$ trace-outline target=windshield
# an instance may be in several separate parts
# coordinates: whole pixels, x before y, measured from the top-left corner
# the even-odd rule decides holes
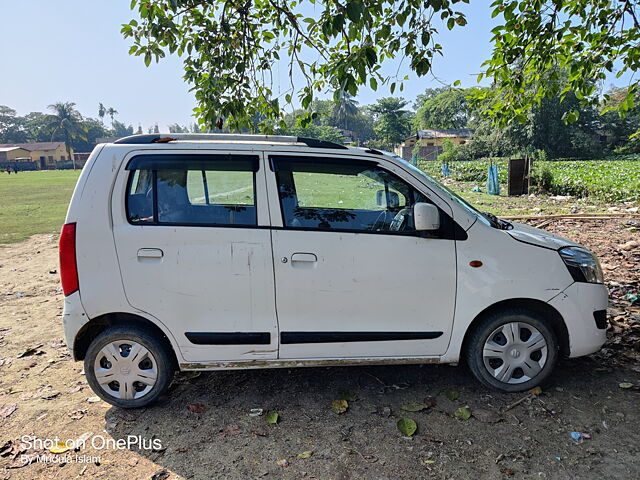
[[[402,164],[414,173],[427,181],[430,185],[439,190],[446,197],[450,198],[469,212],[477,216],[487,223],[491,224],[491,223],[482,212],[478,210],[457,194],[450,189],[433,178],[422,170],[408,162],[398,155],[388,152],[383,152],[386,154],[402,162]]]

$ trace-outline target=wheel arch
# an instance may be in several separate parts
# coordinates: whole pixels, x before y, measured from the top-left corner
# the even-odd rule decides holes
[[[141,316],[135,314],[120,312],[104,314],[94,318],[84,325],[78,332],[75,339],[73,352],[75,360],[84,360],[87,351],[92,340],[98,335],[109,328],[117,326],[135,326],[143,329],[151,333],[155,336],[164,344],[176,367],[178,366],[178,357],[170,339],[158,325],[151,321]]]
[[[528,298],[514,298],[495,303],[487,307],[476,316],[467,328],[461,347],[461,354],[466,351],[467,343],[484,318],[491,315],[507,309],[516,308],[528,310],[532,313],[540,316],[542,320],[546,321],[553,330],[558,340],[560,352],[563,356],[569,356],[570,350],[569,335],[567,327],[561,314],[553,307],[544,301]]]

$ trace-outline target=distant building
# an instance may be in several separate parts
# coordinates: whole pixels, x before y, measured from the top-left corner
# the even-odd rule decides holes
[[[411,160],[414,154],[414,147],[419,141],[419,150],[416,157],[428,160],[435,160],[442,151],[442,143],[444,139],[450,139],[454,145],[462,145],[466,143],[472,135],[474,131],[470,129],[429,129],[418,131],[416,135],[408,138],[400,145],[396,149],[396,154],[407,160]]]
[[[12,163],[26,161],[30,161],[30,153],[28,150],[18,147],[12,147],[0,146],[0,164]]]
[[[31,162],[35,165],[35,169],[56,169],[56,162],[69,162],[73,160],[68,155],[65,142],[39,142],[37,143],[1,144],[0,149],[7,148],[18,148],[29,153],[22,159]]]

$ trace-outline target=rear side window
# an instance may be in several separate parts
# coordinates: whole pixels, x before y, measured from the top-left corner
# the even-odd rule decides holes
[[[138,170],[131,173],[127,199],[128,218],[131,223],[151,223],[154,221],[153,210],[153,178],[152,171],[148,170]]]
[[[258,158],[250,156],[166,155],[146,155],[132,158],[126,169],[131,170],[126,200],[128,221],[134,224],[202,225],[225,226],[248,226],[257,225],[257,213],[255,199],[255,174],[258,164]]]

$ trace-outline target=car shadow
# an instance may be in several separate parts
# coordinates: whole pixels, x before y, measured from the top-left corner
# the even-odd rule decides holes
[[[424,465],[417,465],[415,458],[446,445],[456,445],[465,438],[477,453],[479,449],[507,448],[521,437],[521,427],[501,411],[527,393],[508,394],[487,390],[476,381],[466,367],[438,365],[345,367],[247,370],[179,374],[165,397],[156,406],[137,410],[110,409],[104,414],[109,434],[116,439],[125,439],[130,435],[160,440],[162,448],[134,450],[136,454],[153,462],[156,466],[186,478],[260,478],[276,474],[283,478],[396,478],[405,470],[405,478],[419,478],[419,474],[406,466],[415,464],[424,472]],[[543,388],[564,403],[598,392],[597,383],[616,372],[603,370],[595,359],[562,360]],[[468,405],[472,412],[481,410],[498,415],[499,421],[486,423],[473,419],[465,423],[453,418],[456,409]],[[413,440],[403,439],[396,426],[397,420],[406,416],[418,422],[418,432]],[[413,402],[424,402],[427,396],[435,399],[436,406],[422,411],[405,411],[401,406]],[[445,472],[461,477],[474,475],[474,464],[461,462]],[[349,405],[347,412],[339,414],[332,409],[332,401],[346,398]],[[267,412],[278,412],[278,424],[267,424]],[[555,426],[552,420],[540,417],[541,425]],[[250,416],[251,409],[262,409],[262,416]],[[486,468],[490,476],[495,466],[492,458]],[[521,422],[533,420],[510,413]],[[310,458],[297,458],[304,452],[312,452]]]

